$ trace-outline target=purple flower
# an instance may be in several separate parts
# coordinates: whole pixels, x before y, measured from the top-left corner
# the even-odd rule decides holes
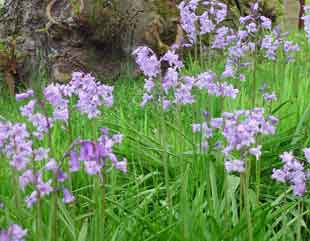
[[[175,53],[176,52],[172,50],[168,50],[161,59],[161,61],[165,61],[169,63],[169,67],[170,66],[176,69],[179,69],[185,66],[183,64],[182,62],[179,58],[179,56]]]
[[[252,16],[250,15],[244,17],[242,17],[244,16],[240,17],[239,22],[242,24],[244,24],[252,18]]]
[[[175,90],[174,97],[175,95],[174,103],[179,104],[184,104],[182,105],[191,104],[195,102],[194,96],[193,98],[192,94],[192,86],[190,85],[182,84]]]
[[[248,159],[252,154],[258,161],[261,155],[261,146],[255,146],[257,137],[260,135],[274,134],[276,123],[270,121],[269,118],[264,116],[264,109],[260,108],[255,108],[251,110],[240,110],[230,113],[225,111],[220,118],[211,118],[210,123],[210,129],[207,122],[203,122],[202,124],[193,124],[193,132],[202,132],[203,139],[202,143],[213,136],[217,137],[221,136],[224,138],[226,145],[218,145],[215,151],[221,151],[226,158],[230,158],[233,151],[234,155],[238,153],[242,159]],[[225,167],[228,172],[242,172],[244,169],[244,162],[239,160],[231,161],[229,160],[225,162]]]
[[[293,58],[292,54],[300,50],[300,46],[296,44],[291,41],[289,41],[285,40],[284,35],[276,31],[273,31],[273,33],[265,36],[262,40],[261,45],[262,49],[266,52],[265,56],[269,59],[274,61],[277,57],[277,54],[281,48],[283,48],[282,49],[286,56],[288,61],[292,61],[294,59]]]
[[[119,144],[122,143],[123,139],[123,135],[121,134],[114,134],[112,137],[112,139],[115,144]]]
[[[94,159],[95,155],[96,155],[95,150],[95,143],[94,143],[90,141],[81,141],[80,146],[80,160],[87,161]]]
[[[152,80],[148,79],[149,80],[145,80],[145,83],[144,88],[147,92],[151,92],[155,86],[155,84]]]
[[[83,73],[73,73],[72,79],[67,87],[72,90],[66,96],[74,95],[78,97],[78,101],[76,107],[80,112],[87,115],[89,119],[92,119],[99,116],[102,112],[98,108],[102,106],[111,107],[113,103],[113,87],[111,86],[104,85],[96,81],[96,80],[92,75]],[[67,108],[63,108],[59,107],[58,115],[63,116],[67,116]],[[64,95],[67,93],[63,93]]]
[[[221,27],[216,30],[216,34],[212,44],[212,48],[217,49],[224,49],[227,47],[232,44],[232,43],[236,38],[236,36],[233,30],[232,29],[225,26]]]
[[[253,33],[257,32],[257,25],[253,22],[248,25],[246,27],[249,33]]]
[[[206,12],[205,13],[201,15],[199,19],[200,21],[200,27],[201,25],[200,34],[203,35],[204,35],[204,34],[212,32],[215,28],[216,27],[212,20],[210,19],[209,18],[209,14],[210,13]]]
[[[78,155],[76,151],[71,151],[70,154],[69,167],[69,171],[72,172],[76,172],[80,170],[80,164]]]
[[[8,229],[9,230],[0,230],[0,241],[25,241],[24,239],[27,234],[27,230],[22,229],[22,227],[16,224],[12,224]]]
[[[168,69],[164,77],[162,85],[165,92],[168,93],[168,92],[171,88],[175,88],[176,87],[178,83],[179,75],[175,68],[169,68]]]
[[[287,174],[286,172],[280,169],[273,169],[272,179],[274,179],[278,181],[279,182],[286,182]]]
[[[149,101],[153,99],[153,96],[146,93],[143,95],[143,101],[141,103],[141,107],[144,107]]]
[[[288,163],[293,161],[295,157],[294,156],[292,153],[293,152],[284,152],[284,153],[280,155],[281,160],[285,163]]]
[[[94,175],[99,174],[101,170],[101,166],[95,161],[86,161],[84,162],[85,168],[86,173],[90,175]]]
[[[284,41],[284,51],[287,52],[296,52],[300,50],[300,48],[298,44],[296,44],[291,41]]]
[[[66,205],[67,204],[71,203],[75,201],[75,198],[72,194],[68,189],[64,188],[63,191],[63,201]]]
[[[219,85],[219,92],[220,96],[229,97],[230,97],[234,99],[236,98],[239,92],[239,90],[234,88],[233,85],[226,83],[228,82],[224,82]]]
[[[10,165],[16,169],[16,170],[21,171],[25,169],[30,161],[29,157],[24,155],[22,152],[21,154],[17,155],[15,155],[13,156],[10,164],[12,164]]]
[[[181,25],[184,31],[187,33],[190,43],[191,44],[195,43],[197,38],[196,25],[196,21],[198,20],[198,16],[195,13],[195,11],[198,5],[198,1],[197,0],[195,1],[191,1],[188,3],[187,3],[184,1],[181,2],[178,7],[180,11],[181,23]]]
[[[225,161],[225,167],[226,171],[230,173],[231,172],[236,172],[241,173],[245,171],[245,166],[244,161],[240,160],[234,160],[230,161]]]
[[[306,173],[304,169],[304,165],[300,162],[293,156],[292,152],[284,152],[280,157],[282,160],[284,164],[282,168],[280,169],[273,169],[273,171],[272,178],[280,182],[287,182],[292,186],[294,195],[299,196],[303,196],[306,190]]]
[[[254,147],[249,149],[250,155],[251,153],[254,157],[255,155],[256,160],[259,160],[262,153],[261,154],[261,150],[262,146],[260,145],[261,146]]]
[[[58,165],[55,159],[51,158],[47,163],[46,162],[45,169],[51,171],[56,171],[58,167]]]
[[[308,41],[310,41],[310,10],[309,6],[304,6],[305,14],[302,18],[304,21],[304,28]]]
[[[26,99],[34,96],[34,94],[33,90],[29,90],[23,93],[17,94],[16,96],[16,100],[18,101]]]
[[[232,65],[226,65],[225,68],[224,72],[222,74],[222,78],[226,78],[233,77],[235,73],[234,69]]]
[[[151,77],[149,78],[155,77],[159,74],[160,70],[160,62],[157,58],[155,54],[150,48],[146,47],[138,47],[133,53],[133,54],[136,58],[136,63],[137,63],[144,74],[146,76]]]
[[[44,93],[45,98],[53,107],[54,108],[53,117],[54,120],[60,120],[67,121],[68,119],[68,100],[64,99],[64,96],[61,90],[61,86],[58,84],[51,84],[45,88]]]
[[[242,82],[246,81],[246,78],[244,74],[240,74],[239,78],[241,82],[242,80]]]
[[[168,99],[163,99],[162,104],[163,110],[166,111],[171,105],[171,101],[167,100]]]
[[[43,148],[41,147],[39,148],[35,150],[34,149],[35,161],[41,161],[47,159],[48,159],[48,157],[49,149]]]
[[[66,173],[60,169],[59,169],[56,171],[57,175],[57,181],[59,182],[63,182],[68,179],[68,177],[67,173]]]
[[[271,30],[272,27],[272,23],[270,19],[264,16],[262,16],[260,17],[261,23],[263,28],[266,29]]]
[[[182,1],[178,7],[180,11],[181,25],[184,31],[187,35],[189,43],[184,45],[185,47],[193,45],[196,41],[198,35],[204,35],[213,32],[218,24],[222,22],[226,18],[227,14],[227,5],[218,2],[212,1],[206,1],[192,0],[190,1]],[[200,16],[196,11],[198,8],[199,3],[201,3],[201,7],[200,10],[204,8],[204,11]],[[198,32],[197,27],[201,27]]]
[[[115,164],[115,168],[125,173],[127,173],[127,159],[123,159],[123,161],[118,162]]]
[[[41,198],[42,197],[43,197],[50,194],[53,190],[53,187],[51,186],[52,180],[50,180],[47,182],[46,183],[41,180],[40,180],[36,187]]]
[[[210,89],[210,85],[212,85],[216,76],[213,72],[209,71],[199,74],[197,78],[196,77],[195,86],[198,87],[200,89]]]
[[[212,118],[210,121],[210,126],[213,128],[217,129],[221,127],[223,123],[223,118]]]
[[[24,189],[27,185],[32,184],[35,182],[35,177],[32,170],[28,170],[24,172],[19,178],[19,183],[22,190],[24,190]]]
[[[48,120],[43,114],[39,113],[36,113],[34,114],[28,118],[28,121],[35,127],[36,131],[34,134],[37,138],[41,140],[43,136],[43,134],[48,132],[50,126],[49,125]]]
[[[310,148],[306,148],[302,151],[304,151],[304,155],[307,161],[310,162]]]
[[[200,132],[202,128],[201,129],[201,124],[192,124],[192,131],[195,133]]]
[[[297,183],[293,185],[293,191],[296,196],[303,196],[306,190],[306,186],[305,182],[299,182],[301,183]]]
[[[39,196],[37,191],[33,191],[29,196],[27,196],[25,200],[26,202],[27,207],[30,208],[38,201],[38,196]]]
[[[36,102],[35,100],[31,100],[30,102],[29,100],[29,103],[21,107],[20,109],[22,116],[30,118],[29,117],[34,113],[35,105],[36,107]]]
[[[122,143],[123,135],[119,134],[109,135],[109,130],[105,128],[102,128],[101,131],[102,134],[97,141],[93,141],[83,140],[78,142],[76,147],[80,149],[80,155],[78,156],[76,148],[70,152],[69,170],[71,173],[80,169],[80,165],[79,161],[83,161],[84,165],[85,172],[89,175],[100,175],[102,168],[104,168],[106,164],[107,160],[111,160],[112,164],[115,168],[127,173],[127,160],[125,159],[119,163],[116,156],[113,152],[113,145]]]
[[[275,92],[271,92],[273,93],[264,93],[263,96],[264,100],[269,102],[276,101],[277,100],[277,96],[276,96]]]

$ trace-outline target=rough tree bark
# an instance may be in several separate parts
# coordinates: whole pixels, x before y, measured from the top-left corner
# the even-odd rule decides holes
[[[284,14],[285,17],[284,21],[284,25],[287,30],[293,30],[297,29],[299,21],[299,14],[300,10],[299,1],[297,0],[284,0],[284,9],[285,13]]]
[[[300,30],[304,28],[304,22],[303,17],[305,12],[304,9],[305,4],[305,0],[299,0],[299,6],[300,4],[299,8],[300,6],[299,15],[299,22],[298,26]]]
[[[62,82],[68,80],[72,71],[81,70],[93,73],[98,76],[110,79],[116,78],[120,72],[121,66],[125,64],[133,49],[137,46],[143,44],[148,44],[159,51],[167,45],[173,43],[177,30],[177,10],[175,0],[43,0],[5,0],[0,13],[0,39],[5,39],[8,43],[16,39],[17,45],[17,51],[25,57],[19,62],[17,74],[14,76],[21,81],[29,83],[33,74],[41,68],[47,67],[49,76],[54,80]]]

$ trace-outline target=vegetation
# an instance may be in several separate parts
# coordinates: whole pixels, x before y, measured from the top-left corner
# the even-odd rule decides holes
[[[95,140],[101,135],[100,128],[107,128],[113,133],[122,133],[124,137],[123,142],[115,147],[114,152],[118,157],[126,157],[128,161],[128,171],[124,174],[109,164],[102,170],[103,182],[95,175],[87,175],[81,170],[71,174],[67,184],[76,199],[68,204],[63,204],[61,195],[55,192],[44,198],[31,208],[27,207],[24,199],[29,190],[22,191],[18,185],[18,174],[4,154],[0,157],[0,227],[6,228],[15,222],[27,230],[27,241],[47,240],[58,241],[74,240],[79,241],[89,240],[93,241],[112,240],[142,241],[161,240],[181,241],[220,240],[242,241],[247,240],[263,241],[290,240],[307,241],[310,236],[309,228],[310,206],[308,190],[301,196],[296,195],[286,184],[276,182],[271,177],[274,168],[282,168],[282,163],[279,157],[282,153],[291,151],[297,159],[303,161],[305,168],[309,165],[305,159],[303,149],[310,146],[310,100],[309,61],[310,49],[304,33],[297,33],[288,37],[299,44],[301,50],[295,54],[294,61],[287,61],[287,57],[283,51],[279,51],[276,59],[272,61],[266,60],[264,53],[257,50],[255,58],[255,68],[248,67],[241,70],[245,81],[229,78],[230,83],[239,89],[239,93],[235,99],[213,95],[205,91],[193,89],[194,103],[190,105],[178,105],[165,111],[155,100],[142,108],[141,101],[144,91],[144,77],[133,78],[130,71],[114,84],[114,105],[110,108],[100,107],[102,114],[94,119],[90,119],[84,114],[74,109],[78,98],[70,99],[69,107],[72,111],[69,118],[69,124],[64,126],[57,122],[41,142],[34,138],[33,145],[49,148],[56,160],[66,169],[69,158],[63,158],[64,153],[68,152],[75,140]],[[258,161],[253,157],[247,160],[245,173],[229,172],[225,168],[226,157],[216,150],[215,143],[209,142],[209,151],[204,151],[202,147],[203,135],[192,132],[192,124],[205,122],[205,111],[211,117],[220,117],[222,113],[254,108],[263,107],[266,113],[277,117],[279,121],[275,135],[257,137],[258,144],[262,146],[262,155]],[[196,51],[197,56],[188,56],[184,62],[185,67],[179,71],[182,76],[196,76],[211,69],[216,75],[224,72],[227,65],[224,51],[207,57]],[[19,109],[23,105],[14,98],[9,98],[5,86],[2,86],[0,98],[0,122],[26,122],[26,117],[21,115]],[[277,100],[267,101],[262,94],[274,91]],[[45,90],[45,86],[34,87],[37,99],[42,99],[41,93]],[[36,169],[44,168],[46,163],[34,163]],[[42,83],[48,82],[44,74],[38,76]],[[53,103],[46,111],[51,115]],[[224,137],[216,136],[218,140],[224,141]],[[46,178],[51,178],[52,174],[44,174]],[[0,139],[4,132],[0,130]]]

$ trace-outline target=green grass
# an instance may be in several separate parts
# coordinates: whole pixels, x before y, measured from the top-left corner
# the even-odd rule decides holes
[[[72,119],[73,137],[93,138],[99,135],[99,127],[109,127],[112,131],[124,133],[124,142],[116,151],[121,156],[127,157],[129,164],[128,174],[124,175],[110,168],[106,170],[105,197],[104,207],[100,199],[100,195],[93,186],[94,180],[80,173],[74,175],[72,179],[73,190],[77,200],[73,205],[65,206],[59,202],[57,216],[58,241],[115,241],[155,241],[222,241],[248,241],[246,215],[239,209],[239,190],[240,178],[236,175],[227,175],[224,171],[224,159],[200,154],[197,147],[200,137],[192,134],[191,124],[203,121],[202,110],[209,110],[212,116],[217,116],[222,112],[251,107],[252,100],[251,79],[252,73],[249,69],[246,74],[247,82],[239,84],[241,92],[236,100],[225,100],[221,110],[218,97],[209,97],[203,93],[197,93],[197,102],[192,106],[183,107],[178,111],[173,110],[163,115],[156,107],[151,105],[142,110],[139,105],[143,91],[142,80],[134,80],[129,77],[124,77],[117,82],[115,88],[115,103],[113,108],[104,110],[104,114],[99,120],[92,122],[74,112]],[[280,119],[277,135],[260,140],[263,146],[261,185],[260,198],[256,198],[255,173],[251,176],[249,193],[254,239],[258,241],[296,240],[298,227],[302,226],[302,241],[309,240],[310,202],[307,195],[303,198],[295,198],[285,185],[277,184],[270,178],[273,167],[279,166],[280,162],[278,157],[283,151],[292,150],[298,156],[302,156],[301,150],[306,146],[310,146],[310,105],[309,50],[303,38],[296,34],[294,38],[303,45],[303,49],[298,55],[295,62],[287,64],[281,59],[275,63],[260,63],[258,69],[258,87],[267,82],[278,95],[278,101],[271,106],[264,106]],[[0,199],[6,206],[0,213],[0,227],[6,227],[12,223],[17,223],[28,229],[28,241],[40,241],[38,237],[40,231],[46,241],[50,231],[48,225],[49,221],[50,203],[48,198],[42,202],[42,230],[39,230],[36,218],[36,208],[28,209],[22,204],[16,205],[14,201],[18,196],[25,197],[11,179],[14,175],[8,165],[8,161],[2,158],[0,164]],[[12,121],[21,121],[17,104],[3,93],[0,99],[0,115]],[[63,130],[56,127],[52,134],[53,149],[57,158],[71,145]],[[193,75],[209,69],[223,69],[223,62],[219,61],[209,66],[204,66],[189,60],[185,71]],[[263,106],[263,100],[257,90],[257,106]],[[165,131],[163,140],[162,132],[163,125]],[[98,238],[98,229],[101,234]]]

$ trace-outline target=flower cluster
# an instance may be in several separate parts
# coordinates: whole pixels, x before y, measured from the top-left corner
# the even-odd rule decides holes
[[[95,78],[89,74],[85,74],[81,72],[76,72],[72,74],[72,79],[68,86],[63,86],[64,90],[64,95],[68,97],[69,96],[74,95],[78,97],[78,101],[75,107],[82,113],[87,114],[88,118],[92,119],[93,118],[98,117],[101,113],[99,109],[101,106],[105,106],[110,107],[113,105],[113,87],[105,85],[99,82],[97,82]]]
[[[277,54],[281,49],[287,57],[287,61],[291,61],[294,59],[293,56],[294,53],[299,51],[300,49],[299,45],[294,43],[291,41],[287,41],[286,38],[287,34],[285,33],[281,33],[280,28],[276,26],[270,34],[265,35],[261,43],[261,48],[265,51],[265,55],[267,59],[274,61],[277,59]]]
[[[25,105],[20,108],[20,109],[22,116],[26,117],[29,122],[30,123],[31,123],[35,130],[33,131],[32,135],[40,140],[42,140],[44,136],[52,126],[52,119],[46,116],[40,112],[35,112],[36,106],[38,105],[37,100],[32,99]]]
[[[215,32],[216,26],[220,23],[226,18],[227,12],[227,5],[217,1],[192,0],[188,1],[182,1],[178,7],[180,11],[181,23],[183,30],[188,34],[189,43],[184,46],[190,46],[194,44],[197,40],[197,35],[204,35],[208,33]],[[197,15],[198,7],[203,7],[205,11],[201,15]],[[199,26],[199,29],[196,27]]]
[[[136,58],[136,62],[146,78],[144,87],[145,91],[141,105],[141,106],[145,106],[148,102],[154,99],[159,99],[164,109],[167,109],[172,103],[176,103],[183,104],[193,103],[193,98],[191,94],[192,87],[190,82],[182,81],[179,75],[179,70],[183,67],[183,63],[179,60],[179,56],[175,52],[174,50],[168,50],[164,56],[159,59],[156,55],[150,48],[146,47],[139,47],[132,53]],[[168,65],[166,72],[162,78],[161,66]],[[174,91],[174,100],[169,100],[169,93]],[[160,83],[157,83],[156,79],[160,79]]]
[[[18,100],[22,100],[27,99],[34,96],[34,91],[32,90],[27,90],[26,92],[19,94],[16,95],[16,99]]]
[[[305,15],[301,18],[304,20],[304,29],[309,42],[310,42],[310,6],[304,6]]]
[[[33,206],[40,198],[47,196],[56,189],[55,185],[62,183],[67,179],[67,174],[60,168],[55,160],[49,157],[49,149],[43,148],[41,147],[34,150],[30,134],[27,129],[25,124],[21,124],[19,123],[15,124],[0,122],[0,151],[10,161],[10,165],[19,173],[22,173],[19,177],[19,183],[20,187],[23,191],[33,189],[30,195],[26,197],[26,203],[29,208]],[[52,187],[52,179],[45,181],[43,177],[45,173],[51,171],[59,182]],[[44,167],[38,170],[35,167],[42,164]],[[27,187],[31,185],[32,189]]]
[[[7,230],[0,230],[0,241],[25,241],[24,237],[25,238],[27,234],[27,230],[24,230],[23,228],[16,224],[12,224]]]
[[[50,139],[50,132],[56,121],[61,121],[68,124],[71,109],[69,103],[76,101],[75,108],[83,114],[87,114],[88,118],[92,119],[101,113],[99,109],[102,105],[111,106],[113,102],[113,87],[107,86],[98,82],[89,74],[78,72],[72,74],[72,80],[67,84],[51,84],[44,89],[42,99],[36,98],[32,89],[15,97],[20,101],[28,99],[28,103],[24,105],[20,108],[22,115],[31,123],[34,128],[32,132],[28,130],[26,125],[19,123],[13,124],[9,122],[0,122],[0,153],[6,156],[12,167],[19,176],[19,184],[21,189],[30,194],[25,198],[27,207],[31,207],[42,198],[49,195],[50,193],[62,191],[64,204],[73,202],[75,198],[70,191],[64,184],[69,177],[69,173],[79,171],[80,167],[80,161],[83,161],[86,173],[90,175],[99,174],[107,159],[110,159],[115,167],[123,172],[127,172],[127,160],[118,161],[116,156],[113,152],[113,145],[122,142],[122,135],[117,134],[110,137],[106,128],[97,142],[89,141],[75,141],[72,148],[80,149],[80,157],[76,151],[71,151],[70,156],[69,167],[67,167],[64,160],[70,155],[66,152],[61,160],[57,160],[49,155],[51,146],[48,148],[39,147],[35,148],[31,139],[35,137],[41,140],[46,133]],[[50,109],[52,109],[52,115],[48,114]]]
[[[198,35],[203,35],[209,33],[214,33],[214,39],[211,35],[211,45],[212,49],[227,50],[227,58],[224,71],[222,75],[223,78],[237,78],[243,81],[245,78],[241,71],[242,68],[246,67],[250,64],[242,59],[248,60],[247,56],[252,55],[257,51],[261,49],[265,52],[265,55],[268,59],[275,60],[278,52],[283,52],[287,57],[288,62],[293,60],[293,54],[299,50],[299,46],[291,41],[285,39],[286,34],[281,34],[279,27],[272,29],[272,22],[269,18],[262,16],[259,10],[259,1],[251,5],[250,11],[249,15],[240,17],[240,26],[238,32],[227,26],[222,25],[217,28],[219,23],[226,19],[227,11],[227,7],[225,4],[213,1],[205,1],[193,0],[191,1],[183,1],[179,6],[181,18],[181,25],[188,36],[190,42],[189,46],[193,45],[196,41]],[[199,10],[204,11],[200,16],[195,13]],[[200,30],[197,30],[197,26],[200,26]],[[265,31],[269,33],[264,35]]]
[[[283,183],[287,182],[291,185],[293,189],[294,195],[298,196],[302,196],[305,194],[306,190],[306,181],[307,177],[305,168],[303,163],[300,161],[296,159],[292,152],[284,152],[280,157],[283,163],[283,167],[279,169],[273,169],[273,171],[272,178],[277,181]],[[307,162],[310,162],[310,148],[305,148],[304,151],[304,155]]]
[[[250,14],[244,17],[239,17],[240,25],[239,29],[235,34],[235,38],[230,37],[231,43],[228,49],[228,55],[225,67],[224,77],[230,77],[239,78],[240,80],[244,80],[244,76],[240,73],[242,68],[246,67],[250,64],[242,60],[247,56],[251,55],[257,51],[257,47],[261,33],[265,31],[270,31],[272,27],[272,23],[270,19],[266,17],[261,15],[259,11],[259,5],[257,1],[256,3],[252,4]]]
[[[276,101],[277,99],[277,97],[274,91],[270,93],[264,93],[263,96],[264,100],[268,102]]]
[[[111,160],[113,166],[117,169],[125,173],[127,172],[127,160],[123,159],[122,161],[118,161],[117,156],[113,152],[113,145],[122,143],[123,136],[120,134],[115,134],[110,137],[108,129],[101,129],[102,134],[98,140],[96,141],[83,140],[78,142],[75,148],[70,152],[70,156],[69,167],[70,172],[74,172],[79,171],[81,167],[81,163],[83,163],[85,171],[88,175],[101,175],[101,169],[105,167],[107,160]]]
[[[195,100],[192,94],[192,90],[195,88],[208,90],[209,95],[222,96],[228,96],[235,99],[240,90],[235,89],[230,83],[224,82],[216,81],[217,77],[216,74],[211,71],[204,72],[196,77],[190,76],[181,76],[179,72],[182,69],[183,65],[178,56],[173,50],[169,50],[162,58],[158,59],[155,53],[150,49],[146,47],[140,47],[133,52],[136,58],[136,62],[146,78],[144,87],[145,91],[141,105],[144,106],[151,100],[158,98],[165,110],[173,104],[180,104],[182,105],[194,103]],[[161,66],[164,66],[168,64],[168,67],[162,78],[161,70]],[[156,82],[156,78],[160,80]]]
[[[201,124],[193,124],[193,132],[201,132],[204,139],[203,147],[208,147],[209,139],[214,136],[218,137],[221,136],[224,138],[224,145],[217,142],[216,147],[221,149],[226,159],[225,163],[225,167],[228,172],[243,172],[245,167],[244,162],[250,155],[254,156],[259,161],[261,154],[261,146],[256,143],[258,135],[271,135],[275,134],[277,124],[278,120],[273,116],[264,117],[264,109],[260,108],[255,108],[251,110],[241,110],[230,113],[225,111],[220,118],[209,118],[207,114],[207,121]],[[234,158],[238,153],[238,159]]]
[[[32,142],[30,139],[30,135],[27,130],[26,125],[18,123],[18,124],[5,123],[0,121],[0,152],[6,156],[10,161],[10,165],[15,169],[19,171],[24,170],[31,161],[33,155]]]
[[[207,90],[209,95],[214,96],[230,97],[234,99],[236,98],[239,92],[239,90],[235,88],[234,87],[233,85],[226,82],[216,81],[216,79],[220,79],[216,76],[216,74],[211,71],[208,71],[198,75],[195,79],[194,86],[198,88],[199,89],[203,89]]]
[[[89,74],[87,74],[80,72],[74,72],[72,75],[72,80],[67,84],[51,84],[44,89],[44,96],[45,100],[32,99],[25,105],[21,107],[21,113],[33,126],[36,130],[31,134],[41,140],[43,137],[53,125],[57,121],[63,121],[67,123],[69,116],[69,99],[76,96],[78,100],[76,106],[77,110],[83,114],[87,114],[89,119],[95,118],[101,114],[99,108],[102,106],[110,107],[113,103],[113,87],[102,84],[96,81],[94,77]],[[16,100],[23,100],[34,96],[32,90],[16,95]],[[53,113],[51,117],[47,116],[47,103],[53,107]],[[34,111],[38,108],[37,107],[44,113]]]
[[[216,34],[213,41],[212,46],[213,49],[225,49],[230,46],[237,37],[234,30],[233,29],[226,26],[222,26],[216,30]]]
[[[272,103],[271,102],[277,101],[277,96],[275,92],[275,91],[270,92],[268,84],[264,83],[260,89],[259,89],[263,97],[264,101]]]

